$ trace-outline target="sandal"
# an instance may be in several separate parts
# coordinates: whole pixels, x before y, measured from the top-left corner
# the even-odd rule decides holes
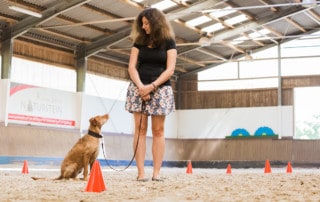
[[[138,176],[136,180],[139,182],[146,182],[150,180],[147,178],[140,178],[139,180]]]
[[[161,182],[159,181],[164,181],[164,179],[160,177],[152,177],[152,181],[156,181]]]

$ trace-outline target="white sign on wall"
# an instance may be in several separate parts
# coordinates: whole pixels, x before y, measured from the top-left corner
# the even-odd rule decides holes
[[[79,97],[75,94],[52,89],[39,87],[23,84],[11,83],[10,89],[10,93],[8,101],[8,123],[15,123],[48,126],[56,126],[66,128],[79,128],[79,122],[80,117],[78,113],[79,105]]]
[[[179,110],[178,129],[178,138],[186,139],[191,138],[201,139],[220,138],[224,138],[231,135],[234,130],[241,129],[245,129],[251,136],[261,127],[267,127],[273,130],[274,133],[280,136],[292,136],[293,132],[293,110],[292,106],[285,106],[281,107],[275,106],[277,107],[263,107],[241,108],[210,109],[188,110]]]
[[[7,121],[6,120],[6,114],[7,109],[6,106],[8,97],[8,93],[9,89],[10,81],[6,79],[2,79],[4,80],[0,80],[0,122],[4,122],[6,126]]]

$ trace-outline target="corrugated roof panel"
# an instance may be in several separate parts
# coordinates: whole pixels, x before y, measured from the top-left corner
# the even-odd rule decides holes
[[[83,38],[87,40],[92,39],[98,37],[102,34],[104,34],[103,30],[98,30],[85,27],[81,25],[77,26],[74,26],[75,24],[69,21],[67,21],[63,19],[58,16],[58,17],[52,19],[52,20],[45,22],[40,26],[39,30],[44,29],[48,31],[58,32],[61,33],[65,33],[66,35],[73,36],[76,38]]]
[[[291,24],[287,21],[284,19],[277,21],[267,25],[269,26],[267,27],[272,27],[272,29],[279,33],[283,35],[288,35],[296,33],[298,33],[300,30],[292,24]]]
[[[36,5],[37,6],[43,7],[47,7],[51,5],[53,5],[61,1],[57,0],[40,0],[42,1],[36,0],[24,0],[24,1],[29,3],[32,4]]]
[[[104,29],[113,30],[117,30],[123,27],[128,25],[128,23],[119,21],[117,22],[110,23],[106,22],[107,23],[101,23],[102,21],[106,21],[111,20],[116,18],[108,16],[84,7],[80,7],[71,10],[62,14],[72,19],[76,19],[81,22],[86,22],[90,25],[91,25]]]
[[[316,26],[319,25],[320,25],[320,21],[309,13],[308,12],[304,12],[293,16],[291,19],[298,23],[301,27],[307,30],[312,29]]]
[[[175,36],[188,41],[197,41],[200,37],[199,33],[192,29],[185,26],[181,24],[176,22],[172,22],[172,26],[175,32],[175,34],[177,35]]]
[[[139,14],[138,13],[142,11],[142,8],[140,8],[129,3],[125,1],[113,0],[104,1],[98,0],[92,0],[94,1],[90,1],[89,4],[102,9],[108,12],[112,13],[117,16],[122,17],[135,17]]]

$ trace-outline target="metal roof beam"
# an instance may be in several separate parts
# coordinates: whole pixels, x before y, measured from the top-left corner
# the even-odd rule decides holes
[[[112,44],[113,44],[117,41],[119,41],[126,37],[128,37],[131,31],[131,27],[127,28],[126,28],[109,36],[103,37],[91,43],[86,46],[86,57],[88,57],[95,54],[96,53]]]
[[[42,12],[42,17],[40,18],[30,16],[26,18],[23,19],[13,26],[12,31],[12,37],[15,38],[25,33],[30,29],[39,25],[51,19],[64,12],[68,10],[86,3],[92,0],[73,0],[69,1],[65,0],[63,1],[59,1],[59,3],[51,6],[47,9]]]

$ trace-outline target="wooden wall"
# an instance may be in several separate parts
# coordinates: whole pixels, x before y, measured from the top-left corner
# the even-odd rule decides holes
[[[278,88],[263,89],[243,90],[215,91],[197,91],[197,82],[196,75],[193,75],[186,78],[181,79],[180,83],[181,87],[180,86],[179,101],[179,109],[194,109],[217,108],[247,107],[274,106],[279,105],[278,101]],[[303,87],[320,86],[320,75],[315,76],[308,76],[286,77],[282,77],[282,102],[280,105],[293,105],[293,92],[295,87]]]
[[[19,40],[15,40],[14,46],[13,50],[14,56],[30,60],[31,61],[35,61],[57,66],[63,68],[75,69],[75,57],[73,51],[63,50],[54,50],[49,47],[46,47],[24,41]],[[127,70],[127,66],[124,65],[120,67],[111,62],[105,62],[98,58],[94,57],[89,57],[88,62],[87,71],[92,72],[99,74],[105,75],[119,79],[123,79],[128,80],[129,76]]]

